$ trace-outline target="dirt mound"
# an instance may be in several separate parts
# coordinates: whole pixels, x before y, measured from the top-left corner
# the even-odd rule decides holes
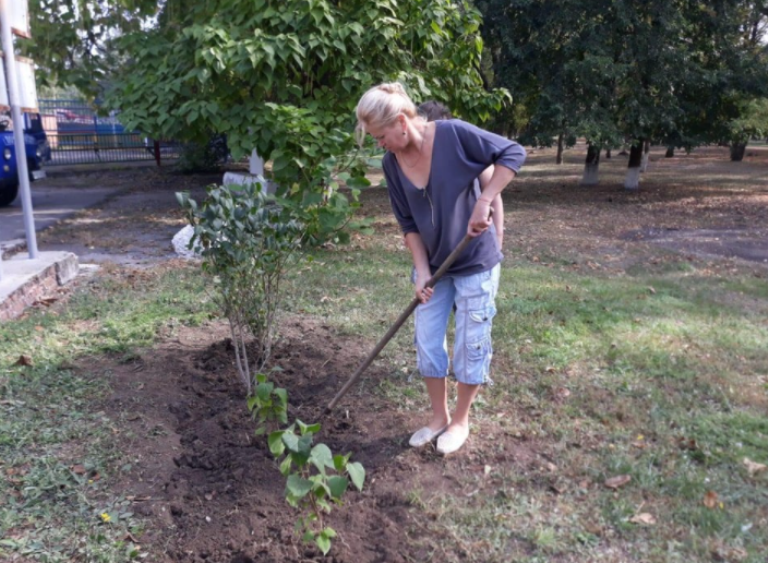
[[[411,561],[415,554],[407,552],[406,536],[412,548],[419,540],[418,512],[412,514],[409,493],[417,489],[429,495],[446,493],[467,471],[481,471],[487,460],[481,447],[469,447],[452,459],[439,458],[432,448],[417,451],[407,448],[408,434],[421,422],[411,414],[384,410],[382,397],[351,392],[333,414],[323,417],[324,407],[368,351],[360,342],[338,340],[329,327],[293,320],[275,351],[275,359],[284,371],[274,373],[273,381],[289,390],[290,418],[323,424],[317,440],[327,444],[334,453],[353,453],[353,460],[362,462],[368,472],[363,493],[348,492],[344,505],[335,509],[326,522],[340,534],[326,558],[313,545],[302,543],[293,528],[299,513],[286,504],[283,494],[285,482],[262,437],[254,437],[255,424],[247,411],[243,391],[235,375],[230,341],[223,325],[181,329],[178,335],[130,364],[115,364],[111,405],[131,427],[135,437],[126,448],[136,460],[122,485],[123,493],[134,500],[134,510],[151,522],[140,542],[151,544],[153,552],[165,551],[166,561],[246,563],[251,562],[327,561],[356,563]],[[494,442],[494,463],[525,463],[535,457],[510,436],[506,443]],[[366,377],[375,381],[388,376],[374,365]]]

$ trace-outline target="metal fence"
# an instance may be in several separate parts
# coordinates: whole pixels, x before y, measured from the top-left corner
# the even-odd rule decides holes
[[[146,160],[154,160],[159,165],[167,159],[178,158],[179,146],[173,143],[160,143],[136,133],[122,133],[114,134],[74,133],[47,133],[48,142],[51,148],[51,160],[47,162],[48,166],[97,163],[141,161]]]
[[[153,160],[159,165],[165,160],[178,158],[179,147],[176,143],[151,139],[136,131],[126,131],[119,121],[119,113],[114,111],[107,115],[99,115],[95,107],[81,100],[39,99],[40,119],[51,149],[51,160],[47,162],[47,166]]]

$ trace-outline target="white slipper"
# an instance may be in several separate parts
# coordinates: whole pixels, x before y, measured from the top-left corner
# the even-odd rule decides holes
[[[424,427],[420,429],[412,435],[409,441],[409,445],[412,447],[421,447],[428,443],[429,443],[444,432],[450,423],[437,430],[433,430],[428,427]]]
[[[453,432],[444,432],[439,438],[437,442],[437,452],[443,455],[448,455],[457,451],[462,447],[468,438],[469,434],[469,430],[467,429],[466,433],[460,434]]]

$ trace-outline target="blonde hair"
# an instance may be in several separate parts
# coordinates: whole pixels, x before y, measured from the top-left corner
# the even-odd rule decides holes
[[[395,122],[398,116],[402,114],[409,118],[417,117],[417,108],[400,83],[385,83],[372,87],[361,97],[356,109],[356,114],[358,121],[356,129],[357,142],[362,146],[366,133],[366,128],[371,125],[385,127]]]

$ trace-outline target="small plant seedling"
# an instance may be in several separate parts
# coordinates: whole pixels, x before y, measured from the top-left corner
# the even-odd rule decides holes
[[[362,490],[365,478],[365,468],[358,462],[349,462],[350,454],[342,455],[333,455],[327,445],[320,443],[312,445],[314,436],[320,429],[320,424],[307,425],[298,420],[286,429],[270,433],[268,440],[270,450],[276,458],[284,457],[280,463],[280,471],[287,479],[285,494],[287,502],[303,511],[296,524],[296,531],[302,533],[303,542],[314,542],[324,555],[330,550],[332,538],[336,537],[336,532],[331,528],[323,524],[323,513],[331,513],[332,503],[341,504],[341,498],[348,488],[350,480],[358,490]]]
[[[256,383],[253,394],[247,400],[247,406],[253,417],[257,422],[257,428],[255,432],[257,436],[264,434],[267,430],[267,424],[271,422],[283,424],[288,424],[287,413],[287,391],[283,388],[275,388],[274,384],[268,381],[266,375],[260,373],[256,375]]]

